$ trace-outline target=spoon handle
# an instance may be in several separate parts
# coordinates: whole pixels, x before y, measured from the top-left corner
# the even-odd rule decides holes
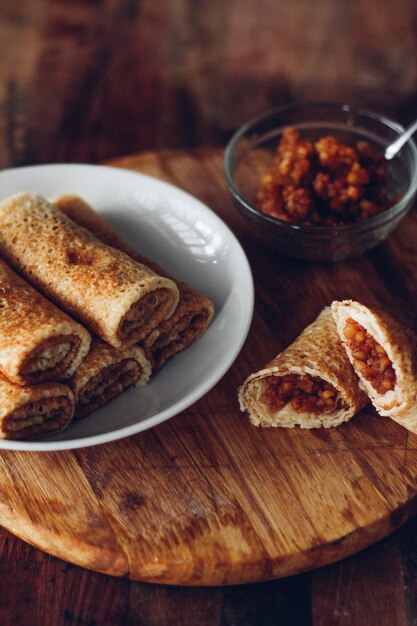
[[[388,160],[392,159],[399,151],[417,129],[417,119],[411,126],[406,129],[402,135],[401,135],[385,149],[385,158]]]

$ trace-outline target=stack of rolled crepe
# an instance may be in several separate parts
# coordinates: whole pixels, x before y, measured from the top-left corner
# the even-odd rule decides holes
[[[57,304],[85,323],[95,336],[90,347],[90,335],[85,329],[53,305],[14,273],[2,261],[3,274],[0,278],[0,322],[4,327],[5,342],[1,344],[0,369],[6,376],[1,380],[4,400],[0,414],[0,437],[29,438],[64,428],[74,415],[81,417],[101,406],[132,384],[145,384],[149,379],[151,366],[142,349],[135,345],[174,311],[179,299],[178,289],[175,283],[99,241],[89,233],[75,224],[43,198],[30,194],[19,194],[0,203],[0,253],[8,262],[35,286]],[[56,380],[66,380],[68,385],[58,384]],[[14,344],[12,330],[18,330]],[[48,324],[54,327],[48,334]]]
[[[83,417],[106,403],[131,385],[144,385],[149,379],[151,367],[142,349],[135,347],[118,350],[98,338],[91,339],[88,332],[34,289],[0,260],[0,398],[0,438],[17,439],[29,439],[58,432],[66,427],[73,417]]]
[[[90,335],[85,329],[43,297],[5,264],[0,260],[0,438],[25,439],[59,431],[69,423],[74,414],[74,396],[69,386],[54,381],[68,380],[81,364],[90,347]]]
[[[134,261],[127,255],[99,241],[90,233],[76,224],[45,199],[34,194],[22,193],[14,196],[0,203],[0,255],[15,269],[46,296],[86,325],[89,330],[116,348],[128,347],[137,343],[145,337],[175,310],[179,299],[178,288],[172,280],[159,275],[144,265]]]
[[[250,375],[239,389],[240,410],[248,412],[251,422],[256,425],[293,427],[298,425],[302,428],[333,427],[347,421],[369,402],[366,394],[359,388],[358,381],[339,338],[330,307],[326,307],[315,321],[307,327],[295,341],[262,369]]]
[[[149,267],[158,274],[175,282],[179,292],[179,301],[175,311],[169,318],[163,320],[140,341],[140,345],[144,348],[146,356],[150,359],[154,370],[159,369],[167,360],[193,343],[206,329],[212,320],[214,311],[213,303],[205,296],[201,294],[180,280],[174,278],[164,269],[154,262],[140,254],[121,239],[108,222],[80,197],[73,195],[67,195],[56,198],[52,203],[76,223],[89,231],[102,242],[124,252],[136,261]]]

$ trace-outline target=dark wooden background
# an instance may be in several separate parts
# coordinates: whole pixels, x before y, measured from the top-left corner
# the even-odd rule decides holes
[[[151,149],[223,145],[239,124],[269,107],[295,102],[327,99],[360,104],[394,115],[404,122],[414,119],[417,96],[417,2],[411,0],[152,0],[0,0],[0,167],[55,161],[98,162],[121,155]]]
[[[334,100],[360,104],[394,116],[405,124],[417,115],[417,1],[407,0],[0,0],[0,168],[58,161],[97,162],[140,151],[223,146],[240,123],[272,106],[311,100]],[[411,626],[417,624],[417,522],[413,520],[387,539],[355,556],[322,569],[288,579],[246,586],[202,589],[165,587],[114,579],[75,567],[44,554],[0,529],[0,621],[1,625],[88,626],[139,624],[149,626],[375,626]]]

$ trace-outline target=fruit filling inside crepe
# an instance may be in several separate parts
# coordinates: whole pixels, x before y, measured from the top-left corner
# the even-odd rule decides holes
[[[370,307],[352,299],[342,301],[334,301],[331,306],[338,333],[347,355],[358,377],[361,389],[365,391],[379,414],[391,418],[412,432],[417,432],[417,335],[410,329],[401,324],[387,312],[377,307]]]
[[[143,329],[149,325],[151,329],[158,323],[165,319],[167,307],[172,298],[171,292],[164,288],[160,288],[146,294],[138,301],[133,304],[122,320],[119,328],[118,335],[122,340],[134,337],[140,328],[142,336],[144,333]],[[152,327],[149,323],[152,317]]]
[[[15,409],[5,417],[2,424],[3,436],[10,439],[24,439],[33,437],[59,430],[67,423],[69,418],[73,411],[73,403],[70,398],[63,396],[55,396],[57,397],[43,398],[30,402]]]
[[[354,366],[379,394],[383,394],[395,388],[396,380],[396,374],[392,363],[385,350],[363,326],[351,318],[347,318],[343,331],[347,347],[350,349],[353,359]]]
[[[99,371],[96,375],[92,377],[80,391],[76,413],[76,417],[82,417],[102,406],[118,395],[126,388],[136,383],[141,373],[142,368],[138,361],[132,358],[126,358]]]
[[[368,399],[359,387],[359,383],[340,340],[330,308],[326,307],[313,323],[307,326],[295,340],[261,369],[250,374],[239,389],[238,397],[241,410],[247,411],[250,419],[255,425],[305,428],[334,427],[347,421],[367,403]]]
[[[264,379],[264,389],[260,396],[260,401],[267,405],[271,411],[275,412],[284,408],[284,406],[290,403],[292,409],[298,412],[308,412],[317,414],[324,413],[329,413],[333,411],[337,408],[346,408],[337,389],[330,383],[318,377],[312,376],[308,374],[301,375],[295,374],[288,374],[280,377],[272,376]]]
[[[38,349],[31,352],[21,368],[21,372],[30,382],[35,383],[48,379],[53,373],[54,377],[59,377],[69,366],[73,360],[79,349],[81,341],[79,337],[75,335],[64,335],[51,338],[43,343]]]
[[[122,350],[118,350],[97,338],[93,338],[89,353],[70,381],[76,400],[75,417],[84,417],[106,404],[111,400],[121,394],[124,390],[133,385],[142,386],[148,382],[151,372],[151,365],[141,348],[137,347]]]

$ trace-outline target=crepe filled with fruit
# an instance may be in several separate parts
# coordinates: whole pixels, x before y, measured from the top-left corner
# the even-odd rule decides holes
[[[356,301],[334,301],[331,306],[339,334],[349,359],[359,378],[361,387],[365,390],[379,414],[390,417],[413,432],[417,432],[417,336],[392,318],[387,312],[366,306]]]
[[[349,420],[369,402],[367,396],[359,387],[358,380],[340,341],[330,307],[326,307],[320,314],[315,321],[306,328],[295,341],[260,370],[250,375],[239,389],[239,401],[241,410],[247,412],[252,423],[256,425],[290,427],[299,426],[303,428],[333,427]]]

